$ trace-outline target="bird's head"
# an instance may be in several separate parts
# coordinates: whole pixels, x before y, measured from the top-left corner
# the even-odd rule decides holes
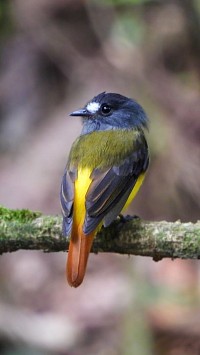
[[[148,119],[142,107],[134,100],[121,95],[120,94],[104,92],[96,96],[85,105],[82,109],[72,112],[70,116],[79,116],[83,118],[83,127],[82,134],[86,134],[95,131],[100,130],[98,131],[117,129],[147,128],[148,124]]]

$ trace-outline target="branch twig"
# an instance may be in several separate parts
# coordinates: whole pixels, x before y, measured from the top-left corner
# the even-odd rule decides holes
[[[145,256],[151,256],[156,261],[166,257],[175,258],[181,258],[200,259],[200,220],[195,224],[191,223],[171,222],[162,221],[156,222],[146,222],[139,219],[134,219],[126,222],[119,220],[115,221],[109,228],[102,229],[95,239],[92,251],[96,253],[101,252],[108,252],[124,254],[129,254]],[[41,250],[48,252],[67,251],[70,239],[62,237],[61,228],[61,217],[49,216],[40,216],[36,213],[22,210],[16,211],[8,210],[4,208],[0,208],[0,254],[8,252],[12,252],[20,249]]]

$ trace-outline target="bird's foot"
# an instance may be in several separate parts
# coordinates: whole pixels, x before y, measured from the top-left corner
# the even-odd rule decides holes
[[[129,215],[123,216],[125,215],[119,214],[119,216],[118,216],[120,220],[121,223],[127,223],[125,222],[130,221],[134,219],[140,219],[140,217],[136,215],[133,216]]]
[[[140,217],[135,215],[134,216],[128,215],[125,216],[121,214],[119,214],[118,217],[118,225],[119,231],[124,226],[126,222],[133,220],[140,220]]]

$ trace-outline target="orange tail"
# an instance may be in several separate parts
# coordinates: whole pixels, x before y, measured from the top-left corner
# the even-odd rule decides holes
[[[92,245],[95,234],[96,234],[95,231],[88,235],[85,235],[83,231],[82,230],[82,225],[80,225],[79,228],[75,228],[75,225],[72,229],[72,231],[71,238],[69,248],[68,255],[66,271],[68,283],[72,286],[74,287],[78,287],[82,282],[85,274],[88,258]]]

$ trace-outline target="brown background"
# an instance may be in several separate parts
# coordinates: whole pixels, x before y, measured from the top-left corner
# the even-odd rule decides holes
[[[129,212],[150,220],[195,221],[199,218],[200,202],[200,97],[199,93],[200,63],[200,1],[147,1],[143,0],[127,1],[13,0],[15,1],[0,1],[0,203],[10,208],[28,208],[41,211],[45,214],[60,214],[59,195],[60,182],[71,144],[82,128],[79,119],[68,116],[70,112],[81,107],[91,98],[102,91],[117,92],[136,99],[144,108],[150,118],[150,130],[147,136],[151,152],[151,165],[145,182]],[[200,353],[200,281],[198,261],[165,260],[157,263],[148,258],[113,255],[91,255],[84,284],[77,290],[69,288],[64,278],[66,253],[45,254],[41,252],[21,251],[0,257],[0,354],[134,354],[165,354],[176,355]]]

